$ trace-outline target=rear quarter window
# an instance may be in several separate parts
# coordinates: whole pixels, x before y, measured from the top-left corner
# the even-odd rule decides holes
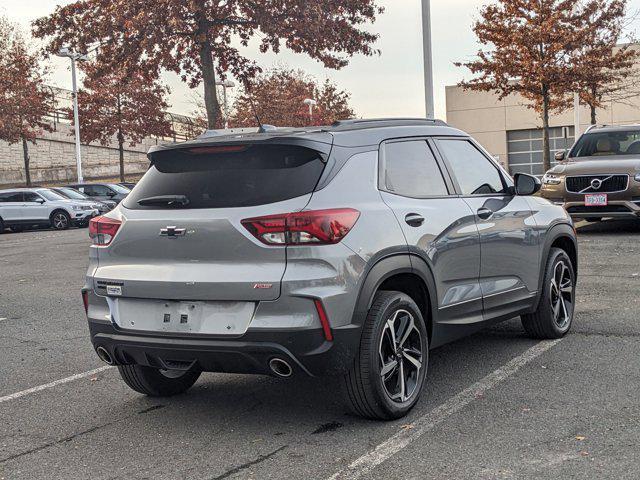
[[[304,147],[280,145],[243,145],[238,146],[200,147],[160,151],[152,154],[152,166],[123,203],[126,208],[133,209],[189,208],[218,208],[247,207],[283,201],[310,193],[315,189],[325,165],[319,153]],[[138,201],[159,196],[186,196],[189,204],[179,207],[172,205],[140,205]]]

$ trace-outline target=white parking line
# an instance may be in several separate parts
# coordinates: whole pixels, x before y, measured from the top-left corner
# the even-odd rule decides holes
[[[13,400],[48,389],[64,384],[102,372],[113,367],[109,366],[103,366],[87,372],[77,374],[42,385],[11,394],[0,398],[0,404],[12,400]]]
[[[8,319],[5,317],[0,317],[0,321],[3,321]]]
[[[344,469],[331,476],[329,480],[357,479],[369,473],[376,467],[406,447],[442,422],[449,416],[459,411],[490,390],[513,375],[521,368],[560,342],[562,340],[553,340],[540,342],[482,379],[459,393],[431,411],[414,421],[411,428],[404,429],[392,436],[369,452],[357,459]]]

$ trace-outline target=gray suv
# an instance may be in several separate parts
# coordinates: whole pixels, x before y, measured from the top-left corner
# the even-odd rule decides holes
[[[351,120],[309,129],[271,129],[252,134],[228,135],[217,131],[185,143],[154,147],[150,152],[151,167],[133,191],[115,210],[90,222],[90,263],[83,295],[93,344],[101,360],[117,366],[124,381],[134,390],[154,397],[180,394],[192,386],[202,372],[260,373],[281,376],[341,376],[348,405],[359,415],[377,419],[401,418],[416,404],[425,382],[430,350],[501,321],[520,315],[525,331],[534,338],[559,338],[569,331],[574,314],[577,265],[576,235],[570,218],[562,208],[534,195],[540,187],[538,179],[520,173],[513,181],[476,142],[466,134],[437,120]]]

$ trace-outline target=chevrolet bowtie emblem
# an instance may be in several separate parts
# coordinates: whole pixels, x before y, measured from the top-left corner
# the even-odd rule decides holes
[[[174,237],[183,236],[187,233],[185,228],[178,228],[175,226],[168,226],[166,227],[161,229],[160,232],[160,236],[165,236],[173,238]]]

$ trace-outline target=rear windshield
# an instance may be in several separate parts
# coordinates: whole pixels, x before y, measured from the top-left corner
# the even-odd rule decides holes
[[[614,131],[584,134],[578,141],[571,150],[570,157],[589,157],[606,156],[629,155],[640,155],[640,130],[631,130],[629,131]]]
[[[246,207],[278,202],[304,195],[313,191],[319,180],[325,165],[319,153],[305,147],[276,145],[241,145],[237,146],[197,147],[189,149],[159,151],[152,155],[152,166],[125,200],[124,207],[131,209],[191,208],[215,208]],[[186,201],[161,203],[148,200],[159,197],[186,197]]]

